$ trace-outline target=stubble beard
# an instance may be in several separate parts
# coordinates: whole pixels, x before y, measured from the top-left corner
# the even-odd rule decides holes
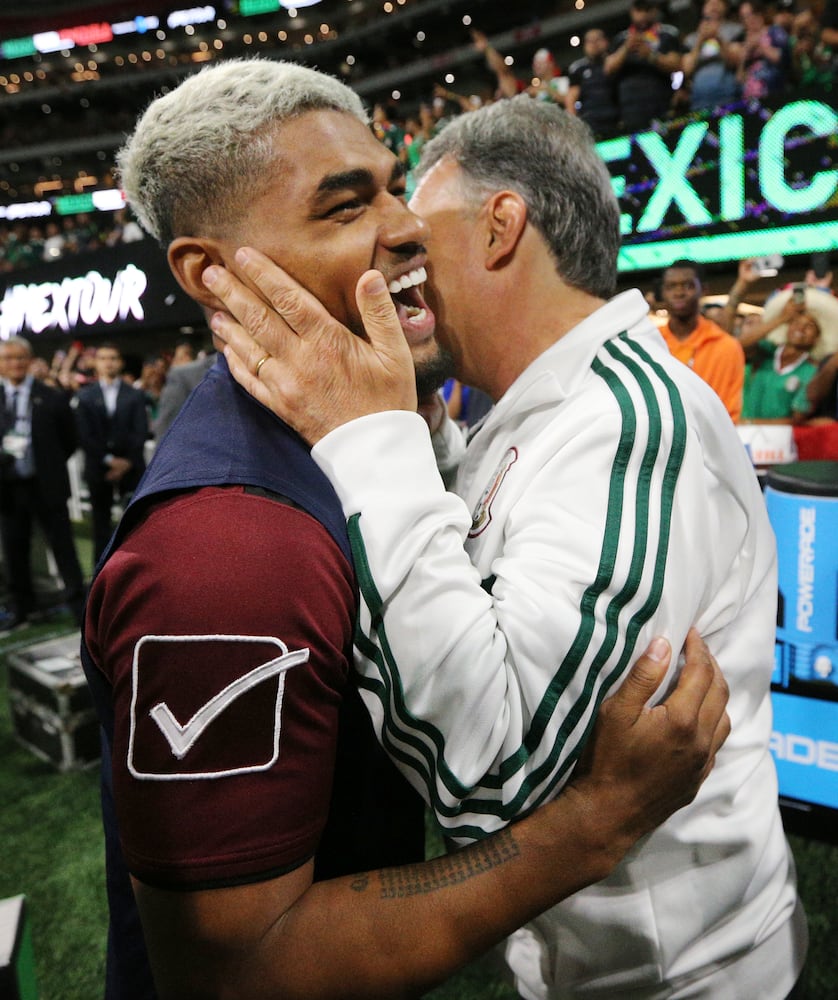
[[[420,400],[432,394],[442,387],[447,380],[454,376],[454,361],[452,356],[447,350],[438,346],[434,355],[419,362],[415,366],[415,374],[417,395]]]

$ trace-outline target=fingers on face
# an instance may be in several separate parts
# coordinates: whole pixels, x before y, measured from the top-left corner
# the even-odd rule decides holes
[[[252,287],[246,282],[251,276],[245,274],[242,280],[228,270],[210,268],[207,273],[212,279],[208,284],[215,296],[221,301],[228,312],[226,316],[222,313],[213,316],[211,323],[214,332],[240,355],[250,362],[251,371],[260,356],[266,352],[262,345],[268,337],[279,339],[282,333],[281,327],[283,322],[258,286]],[[257,351],[256,358],[250,360],[249,353]]]
[[[239,251],[235,257],[253,292],[260,297],[265,307],[272,311],[282,323],[282,332],[302,334],[318,329],[326,312],[319,301],[309,292],[269,258],[257,251],[247,248]]]

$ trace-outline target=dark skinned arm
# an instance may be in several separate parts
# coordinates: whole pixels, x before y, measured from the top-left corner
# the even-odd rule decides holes
[[[281,877],[251,885],[194,892],[169,892],[134,881],[134,889],[161,1000],[218,998],[292,1000],[417,997],[540,912],[579,889],[608,875],[637,840],[694,797],[729,729],[726,683],[695,631],[687,639],[687,660],[678,685],[667,700],[651,709],[643,707],[666,672],[668,647],[662,660],[641,657],[618,692],[602,706],[595,734],[573,780],[560,797],[517,823],[473,846],[422,864],[311,883],[311,863]]]

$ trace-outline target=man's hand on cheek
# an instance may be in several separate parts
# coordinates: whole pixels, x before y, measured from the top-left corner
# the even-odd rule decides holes
[[[233,376],[251,394],[298,431],[312,445],[330,431],[348,421],[370,413],[396,409],[415,410],[417,405],[412,358],[385,282],[377,271],[368,271],[357,281],[356,300],[369,341],[356,336],[327,312],[320,302],[271,260],[255,250],[245,248],[237,252],[236,261],[252,290],[228,270],[213,265],[204,272],[204,283],[229,311],[214,313],[210,325],[221,342]]]

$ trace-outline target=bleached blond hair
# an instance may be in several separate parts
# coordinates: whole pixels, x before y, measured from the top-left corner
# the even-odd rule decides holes
[[[151,102],[116,158],[119,181],[130,206],[142,226],[165,247],[176,237],[224,227],[269,183],[270,167],[282,153],[275,142],[278,126],[308,111],[328,109],[349,113],[366,125],[369,120],[360,98],[347,86],[324,73],[293,63],[260,59],[227,60],[190,76],[175,89]]]

